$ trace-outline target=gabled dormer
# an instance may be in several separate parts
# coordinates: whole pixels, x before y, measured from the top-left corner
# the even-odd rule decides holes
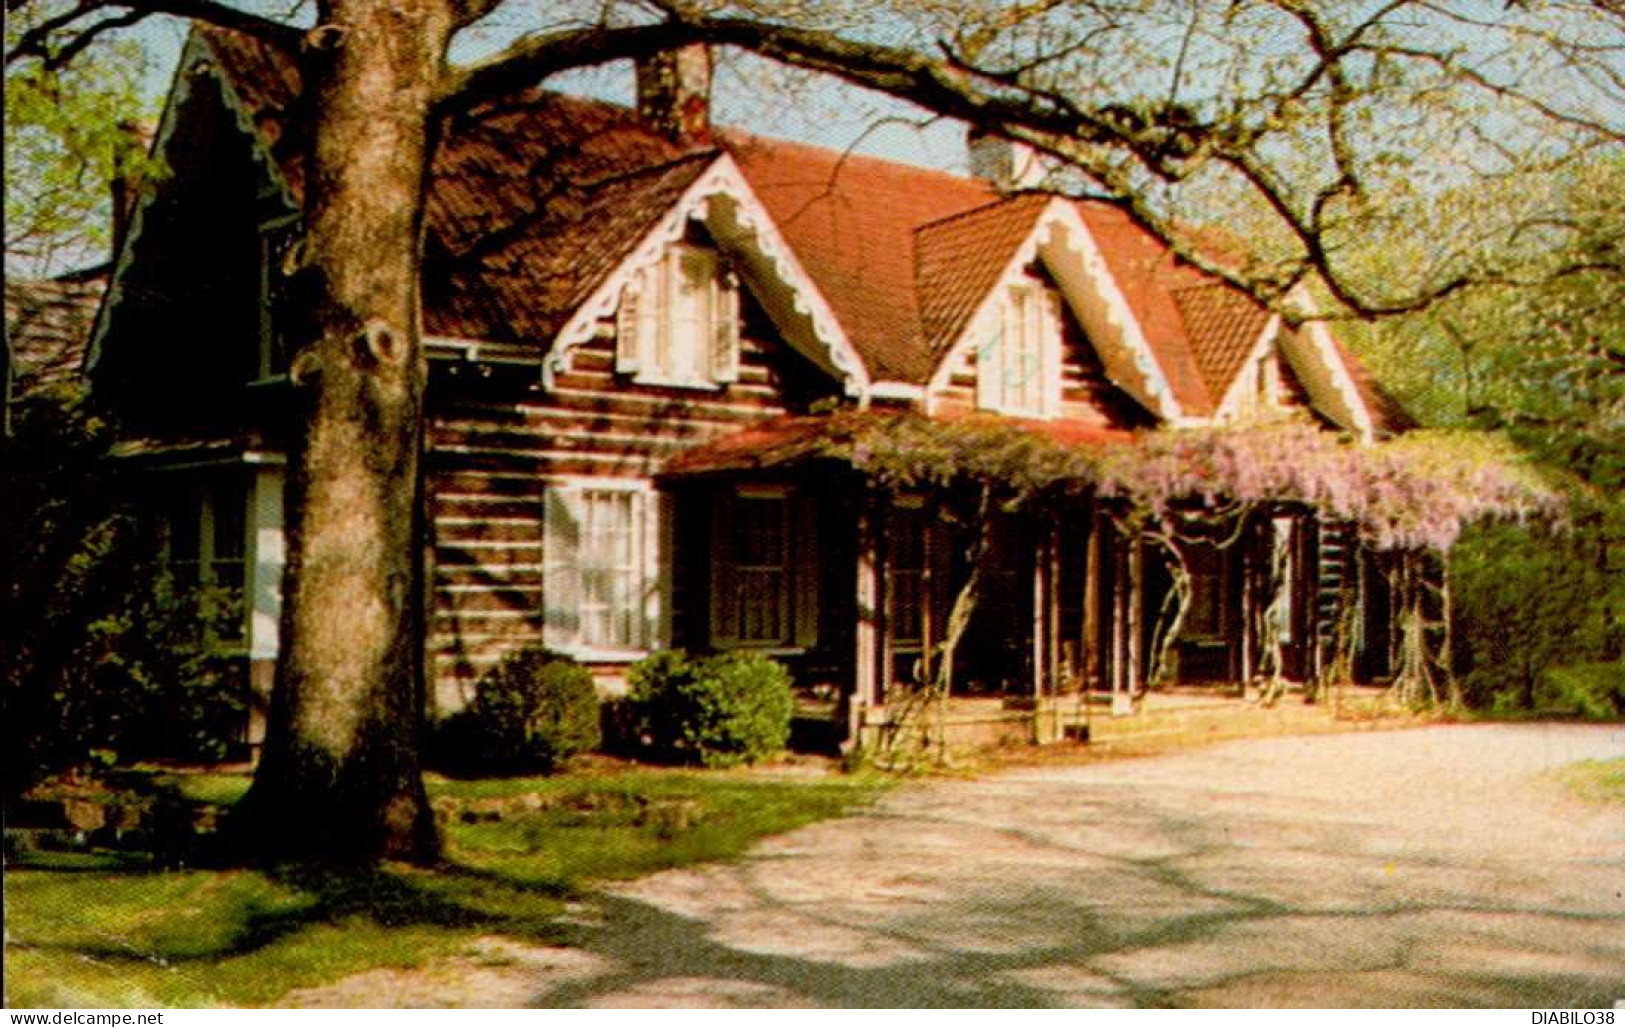
[[[696,233],[668,245],[657,258],[631,274],[622,291],[616,318],[616,371],[638,384],[696,388],[715,388],[735,381],[739,376],[741,327],[740,282],[730,256]]]
[[[741,380],[750,317],[758,316],[775,341],[797,354],[797,360],[827,377],[834,390],[855,398],[868,394],[869,373],[825,299],[729,154],[713,157],[639,239],[631,241],[619,263],[601,278],[556,333],[543,364],[544,385],[571,371],[576,353],[606,332],[614,336],[614,373],[629,387],[717,390]]]
[[[1314,410],[1307,390],[1282,349],[1282,330],[1280,316],[1268,317],[1264,329],[1243,356],[1239,364],[1217,390],[1220,397],[1213,416],[1214,423],[1242,425],[1276,421],[1292,417],[1317,417],[1323,421],[1329,420]]]
[[[1061,319],[1062,301],[1051,283],[1040,274],[1027,271],[1002,286],[996,314],[997,332],[975,347],[972,356],[976,378],[976,404],[977,410],[1027,418],[1051,418],[1059,415],[1061,404]]]
[[[1181,402],[1086,226],[1070,201],[1040,194],[1015,197],[922,228],[918,238],[920,318],[939,360],[925,391],[925,405],[930,412],[981,412],[1032,419],[1068,419],[1124,428],[1180,421]]]
[[[214,49],[214,37],[197,30],[187,39],[153,146],[163,172],[143,186],[118,249],[109,293],[91,335],[85,370],[94,390],[119,413],[131,431],[232,432],[263,419],[264,393],[250,393],[247,386],[285,370],[286,359],[276,341],[270,299],[281,283],[274,267],[291,236],[296,199]]]

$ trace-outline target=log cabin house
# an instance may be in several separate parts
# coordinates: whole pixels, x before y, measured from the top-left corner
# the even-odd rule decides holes
[[[708,55],[692,48],[639,67],[637,110],[533,89],[458,117],[445,129],[429,188],[422,296],[429,373],[423,523],[425,645],[433,709],[453,710],[504,653],[538,642],[589,664],[606,683],[657,648],[757,649],[787,662],[800,685],[838,697],[842,731],[860,731],[933,658],[955,584],[967,573],[960,531],[937,515],[932,495],[888,494],[814,443],[831,416],[907,410],[924,419],[1005,418],[1078,445],[1110,445],[1134,432],[1297,418],[1368,441],[1403,428],[1406,420],[1322,324],[1293,328],[1243,294],[1183,264],[1115,207],[1034,190],[1021,148],[997,138],[973,139],[969,177],[709,127],[705,107]],[[202,28],[189,39],[155,144],[170,172],[137,203],[86,358],[88,380],[129,426],[120,464],[165,513],[170,563],[185,579],[241,588],[245,606],[237,646],[258,691],[267,691],[278,648],[284,458],[296,392],[278,322],[300,206],[303,130],[293,64],[257,42]],[[1151,612],[1169,586],[1141,543],[1121,537],[1099,504],[1082,503],[1062,516],[997,515],[982,601],[960,652],[956,693],[1039,697],[1082,688],[1127,697],[1144,683]],[[1347,528],[1286,507],[1258,522],[1244,546],[1190,548],[1190,608],[1176,649],[1179,680],[1242,682],[1257,671],[1258,565],[1282,559],[1291,580],[1280,638],[1287,677],[1305,679],[1323,663],[1334,598],[1369,567]],[[1386,616],[1375,574],[1362,617],[1363,673],[1384,672]]]

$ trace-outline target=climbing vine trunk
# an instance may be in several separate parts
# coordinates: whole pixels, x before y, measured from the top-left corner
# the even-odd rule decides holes
[[[319,12],[319,28],[309,35],[302,66],[315,132],[305,166],[305,233],[290,291],[295,300],[288,314],[296,351],[292,367],[303,416],[290,458],[289,551],[283,617],[284,647],[263,757],[243,813],[245,828],[259,855],[341,862],[388,858],[426,862],[436,856],[436,833],[421,778],[418,752],[424,709],[419,543],[421,510],[420,457],[425,366],[419,342],[418,261],[422,232],[424,179],[431,149],[430,106],[453,23],[445,0],[333,0]]]

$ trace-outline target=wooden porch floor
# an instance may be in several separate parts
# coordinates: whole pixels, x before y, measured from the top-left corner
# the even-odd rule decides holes
[[[1207,688],[1178,688],[1147,693],[1133,712],[1113,715],[1110,693],[1074,694],[1037,700],[1000,697],[951,697],[943,721],[950,746],[963,748],[1060,743],[1110,745],[1188,741],[1192,743],[1225,739],[1329,730],[1337,715],[1332,702],[1306,702],[1302,690],[1292,690],[1268,707],[1242,695],[1238,685]],[[877,734],[889,721],[892,711],[879,707],[862,712],[862,734]],[[1343,698],[1363,702],[1381,693],[1379,689],[1349,687]]]

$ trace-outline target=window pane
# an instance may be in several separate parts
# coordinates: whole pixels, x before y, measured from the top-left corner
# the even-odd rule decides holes
[[[746,641],[781,642],[788,638],[788,610],[785,518],[786,504],[782,497],[738,497],[734,500],[735,616],[739,638]]]
[[[215,560],[242,560],[246,551],[246,491],[241,483],[232,482],[217,484],[211,491],[211,501],[213,524],[212,540],[213,546],[212,554]]]
[[[583,527],[578,559],[580,587],[582,640],[586,645],[606,647],[631,647],[640,644],[639,613],[641,606],[640,550],[637,517],[640,494],[625,490],[590,490],[582,493]]]
[[[1223,571],[1222,557],[1220,551],[1209,545],[1194,545],[1184,554],[1190,577],[1191,595],[1184,632],[1191,637],[1216,637],[1222,633]]]
[[[648,358],[649,371],[656,377],[679,382],[695,382],[709,379],[710,342],[714,323],[713,298],[718,266],[716,254],[706,249],[684,245],[671,247],[660,265],[661,303],[659,330],[655,332]]]
[[[169,557],[173,564],[195,563],[200,559],[201,551],[200,525],[202,517],[199,494],[187,490],[170,509],[168,521],[169,537],[168,541]]]
[[[887,540],[890,547],[891,625],[893,641],[904,644],[917,643],[923,641],[923,618],[925,551],[925,522],[923,510],[901,509],[893,512]]]
[[[784,556],[783,517],[783,501],[778,498],[750,498],[742,497],[737,500],[737,515],[736,519],[738,563],[742,566],[768,566],[782,568]]]
[[[998,344],[991,354],[995,377],[990,384],[984,401],[1006,412],[1027,415],[1041,414],[1043,407],[1043,392],[1047,369],[1045,363],[1045,339],[1051,328],[1052,307],[1048,292],[1041,284],[1035,282],[1011,287],[1007,294]]]

